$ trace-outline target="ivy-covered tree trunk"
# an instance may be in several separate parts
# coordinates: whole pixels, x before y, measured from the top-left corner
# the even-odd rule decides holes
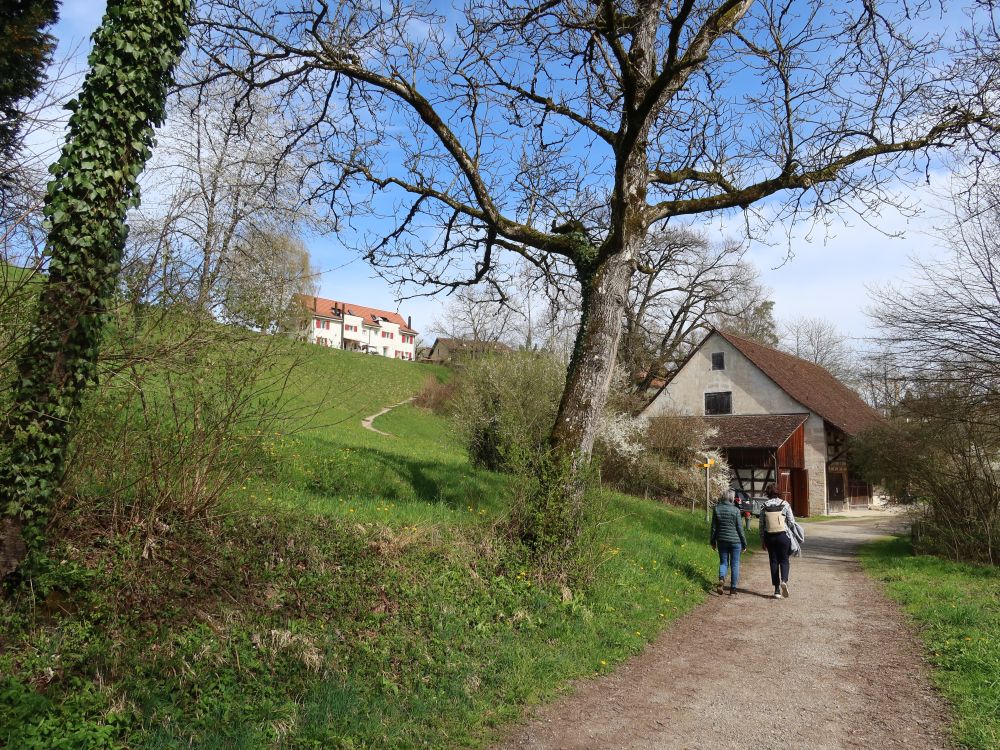
[[[61,477],[74,414],[87,387],[94,382],[107,305],[115,291],[127,230],[125,219],[127,209],[138,202],[137,179],[151,153],[153,129],[164,117],[166,96],[174,68],[187,37],[190,0],[109,0],[103,21],[95,36],[89,71],[78,99],[71,103],[68,139],[54,168],[46,199],[48,274],[42,292],[29,342],[19,358],[12,413],[4,431],[6,453],[0,492],[0,580],[16,570],[26,556],[41,551],[47,521]]]

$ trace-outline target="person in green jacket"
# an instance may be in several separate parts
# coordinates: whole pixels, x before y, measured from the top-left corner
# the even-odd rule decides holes
[[[717,590],[720,595],[724,593],[726,574],[730,571],[730,595],[736,596],[739,578],[741,553],[746,551],[747,545],[738,508],[734,504],[735,493],[730,488],[715,506],[711,522],[710,543],[713,549],[718,551],[720,560],[719,576]]]

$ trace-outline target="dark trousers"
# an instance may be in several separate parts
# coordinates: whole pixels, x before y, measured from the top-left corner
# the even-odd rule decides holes
[[[781,581],[787,582],[789,577],[791,541],[786,533],[766,534],[766,544],[769,560],[772,585],[777,589]]]

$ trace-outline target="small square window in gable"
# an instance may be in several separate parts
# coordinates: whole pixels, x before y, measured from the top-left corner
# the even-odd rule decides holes
[[[716,352],[711,354],[712,370],[725,370],[725,356],[724,352]]]
[[[709,415],[732,414],[732,407],[731,392],[718,392],[714,393],[705,393],[705,414]]]

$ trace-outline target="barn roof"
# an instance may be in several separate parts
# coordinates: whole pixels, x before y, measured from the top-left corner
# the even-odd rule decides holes
[[[775,415],[715,415],[696,418],[715,430],[714,434],[706,442],[713,448],[779,448],[789,439],[796,429],[808,419],[808,413]]]
[[[852,390],[839,381],[823,367],[783,352],[725,331],[717,330],[716,332],[745,356],[790,396],[807,408],[846,433],[853,436],[881,421],[881,417]]]

